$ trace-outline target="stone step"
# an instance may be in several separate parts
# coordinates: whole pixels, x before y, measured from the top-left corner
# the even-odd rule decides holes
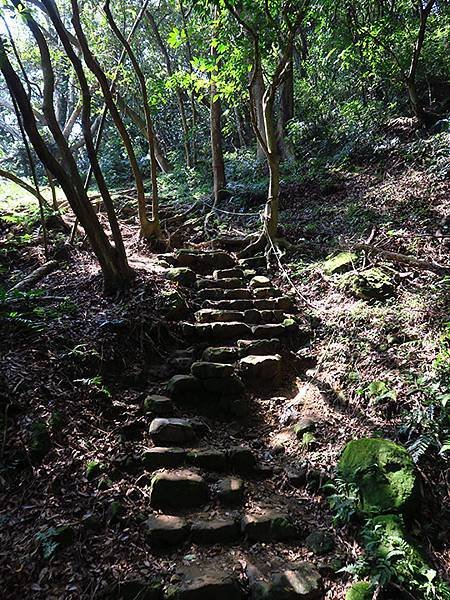
[[[231,513],[221,514],[216,513],[211,519],[206,512],[188,517],[177,517],[167,514],[152,516],[145,523],[147,537],[151,543],[160,546],[178,545],[183,542],[189,541],[201,545],[233,543],[244,538],[251,542],[284,542],[298,539],[298,531],[291,519],[287,514],[271,511],[260,514],[247,514],[241,515],[236,510]],[[192,486],[192,477],[188,483]],[[187,503],[184,508],[191,508]],[[184,497],[184,501],[191,500]]]
[[[271,281],[268,277],[264,276],[255,276],[249,281],[249,286],[251,289],[264,288],[270,287],[271,283]]]
[[[202,355],[202,360],[209,362],[216,362],[228,364],[233,364],[239,359],[238,350],[236,347],[226,346],[221,346],[219,347],[209,347],[205,349]]]
[[[207,483],[199,474],[194,471],[185,469],[181,470],[165,470],[157,472],[152,478],[150,488],[150,506],[153,508],[167,510],[178,510],[202,506],[207,503],[210,497],[210,492]]]
[[[246,568],[246,573],[250,586],[251,600],[313,600],[323,598],[322,579],[320,574],[313,564],[303,561],[284,561],[282,567],[276,557],[269,562],[263,565],[261,560],[259,568],[248,561]]]
[[[282,292],[278,288],[271,287],[258,287],[253,290],[253,295],[255,299],[270,299],[280,297],[282,296]]]
[[[241,268],[246,269],[252,269],[267,268],[267,261],[265,256],[255,256],[253,257],[238,260],[238,264]]]
[[[179,575],[180,582],[170,586],[167,592],[166,600],[243,600],[244,594],[239,583],[239,579],[231,567],[225,569],[223,564],[215,564],[211,566],[203,563],[201,567],[193,567],[185,570]]]
[[[213,273],[213,279],[217,280],[233,278],[243,279],[245,276],[244,270],[240,268],[236,267],[235,268],[220,270],[215,270]]]
[[[173,416],[174,412],[174,406],[170,398],[161,395],[155,394],[151,394],[145,398],[144,403],[144,409],[147,414],[150,414],[155,417],[169,417]]]
[[[278,354],[272,355],[249,355],[239,361],[239,370],[242,377],[246,382],[257,385],[261,384],[265,385],[269,382],[273,385],[279,384],[282,372],[282,357]]]
[[[298,539],[299,532],[296,526],[287,514],[272,510],[266,510],[259,513],[251,513],[247,514],[242,518],[241,525],[242,532],[250,542],[255,542],[285,541]]]
[[[149,433],[152,440],[157,446],[171,446],[176,445],[183,446],[190,445],[197,440],[197,435],[194,427],[191,421],[187,419],[171,418],[154,418],[150,425]]]
[[[198,297],[202,300],[221,300],[225,299],[234,300],[243,300],[252,299],[253,297],[252,291],[246,288],[226,289],[216,287],[212,288],[203,289],[198,292]]]
[[[232,321],[230,322],[220,322],[196,324],[186,323],[182,324],[182,327],[184,335],[198,341],[217,342],[234,339],[248,337],[252,337],[252,328],[247,324],[240,321]]]
[[[197,272],[203,274],[211,273],[215,270],[219,270],[232,268],[236,266],[236,261],[231,255],[223,251],[207,251],[179,250],[174,254],[171,262],[176,266],[181,267],[188,267]]]
[[[286,318],[286,313],[281,310],[265,310],[249,309],[242,311],[238,311],[211,309],[201,309],[195,313],[195,318],[199,323],[218,322],[243,322],[249,324],[272,323],[282,323]]]
[[[248,340],[238,340],[237,345],[239,358],[243,358],[250,355],[257,355],[261,356],[273,354],[277,354],[281,347],[280,340],[276,338],[270,339]]]
[[[231,300],[227,299],[223,300],[206,300],[203,304],[203,308],[208,309],[231,310],[241,311],[249,309],[266,310],[281,310],[287,312],[292,312],[294,308],[291,298],[284,296],[278,298],[266,299],[243,299]]]
[[[170,397],[176,402],[182,405],[195,407],[196,410],[214,417],[241,417],[248,413],[248,402],[244,396],[245,392],[245,386],[237,375],[233,375],[225,379],[217,379],[201,380],[191,375],[175,375],[169,381],[167,385],[167,390]]]
[[[224,449],[208,447],[191,449],[177,447],[158,446],[144,450],[141,457],[142,465],[149,470],[156,470],[162,468],[179,468],[187,465],[211,472],[229,472],[239,474],[252,474],[256,468],[256,458],[253,452],[248,448],[244,446],[238,446],[228,449]],[[229,497],[233,496],[234,489],[229,489]],[[224,496],[227,496],[227,491],[226,488],[222,489]]]
[[[196,288],[199,290],[209,289],[213,288],[218,289],[241,289],[245,287],[245,282],[242,278],[237,278],[211,279],[203,278],[205,279],[199,279],[196,284]]]

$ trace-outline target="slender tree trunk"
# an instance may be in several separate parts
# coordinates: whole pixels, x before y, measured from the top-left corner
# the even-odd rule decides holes
[[[77,0],[71,0],[72,12],[72,21],[86,64],[97,79],[100,85],[104,99],[106,104],[125,147],[135,181],[138,201],[138,211],[141,234],[144,237],[149,237],[153,235],[154,229],[152,224],[148,219],[143,179],[138,164],[131,139],[121,117],[116,105],[106,76],[102,69],[90,50],[88,43],[81,25],[80,16]]]
[[[130,106],[128,105],[120,94],[117,94],[116,99],[117,104],[121,111],[130,118],[132,122],[136,125],[142,134],[147,138],[147,131],[145,121],[140,114]],[[173,166],[169,161],[162,150],[160,142],[155,131],[154,142],[155,154],[156,159],[160,168],[163,173],[169,173],[173,171]]]
[[[264,117],[263,110],[264,80],[261,66],[258,65],[252,79],[252,94],[255,107],[256,119],[256,126],[263,136],[264,138]],[[263,161],[266,157],[264,149],[258,137],[256,141],[257,145],[256,153],[258,161]]]
[[[146,123],[147,137],[149,144],[149,148],[151,168],[152,194],[152,219],[151,223],[152,231],[150,235],[160,238],[159,205],[157,175],[157,163],[155,153],[155,138],[145,78],[130,44],[120,30],[115,22],[110,9],[110,0],[105,1],[104,8],[107,18],[113,32],[125,50],[131,62],[140,86]],[[150,231],[141,231],[142,236],[148,237]]]
[[[267,161],[269,169],[269,188],[265,214],[266,218],[266,230],[268,237],[272,240],[276,239],[277,235],[279,210],[280,170],[280,157],[278,147],[274,115],[274,106],[276,90],[271,84],[264,94],[263,105],[264,130],[267,147]]]
[[[277,129],[277,133],[281,158],[284,160],[292,160],[294,157],[294,151],[291,143],[287,136],[286,126],[292,119],[294,115],[294,86],[293,57],[291,56],[286,71],[284,80],[281,86],[280,101],[280,106]]]
[[[223,155],[222,142],[221,115],[221,104],[220,99],[217,94],[217,89],[213,74],[212,73],[210,84],[210,130],[213,176],[214,198],[214,205],[225,197],[226,190],[226,181]],[[213,60],[217,60],[217,54],[215,46],[211,45],[210,53]],[[216,7],[214,14],[216,20],[218,12]]]
[[[244,148],[245,146],[245,136],[244,134],[242,122],[241,115],[238,108],[235,106],[233,110],[234,112],[235,121],[236,129],[238,137],[238,147],[240,148]]]

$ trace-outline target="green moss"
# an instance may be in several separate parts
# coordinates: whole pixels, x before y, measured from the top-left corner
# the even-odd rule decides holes
[[[402,511],[414,495],[416,479],[414,464],[410,455],[405,449],[388,440],[377,438],[370,438],[366,439],[354,440],[347,444],[338,463],[338,468],[341,475],[347,482],[355,484],[360,491],[362,499],[362,507],[365,512],[378,514],[380,513]]]
[[[322,263],[322,268],[323,272],[327,275],[332,275],[338,273],[343,273],[351,269],[354,262],[358,260],[358,255],[354,253],[350,252],[342,252],[329,258]]]
[[[393,295],[395,291],[395,287],[394,282],[391,276],[381,269],[377,268],[372,268],[360,273],[347,273],[341,277],[338,286],[341,289],[357,297],[357,298],[382,300]]]
[[[356,582],[348,589],[346,595],[345,600],[372,600],[373,596],[373,591],[372,587],[369,582]]]
[[[46,455],[52,447],[50,435],[46,423],[42,421],[37,421],[33,423],[31,430],[31,435],[30,452],[33,457],[39,459]]]
[[[436,593],[434,597],[445,599],[450,598],[450,587],[437,576],[436,572],[427,562],[422,553],[408,536],[405,529],[402,517],[392,514],[375,517],[366,527],[371,527],[379,539],[378,546],[375,550],[379,557],[393,562],[394,567],[397,578],[410,590],[423,593],[430,583],[435,587]]]

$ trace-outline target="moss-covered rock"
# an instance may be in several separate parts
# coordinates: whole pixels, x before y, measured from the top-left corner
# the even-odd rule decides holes
[[[350,252],[341,252],[334,256],[330,257],[322,263],[322,268],[323,272],[327,275],[333,275],[339,273],[344,273],[352,268],[353,264],[358,259],[358,255],[354,253]]]
[[[369,582],[356,582],[348,589],[344,600],[372,600],[373,596],[373,589]]]
[[[185,286],[190,287],[194,285],[196,281],[196,276],[195,272],[191,269],[187,267],[175,267],[167,270],[165,274],[166,278],[179,284]]]
[[[374,551],[381,558],[389,560],[393,565],[397,576],[411,592],[419,593],[421,598],[426,586],[431,581],[436,588],[435,598],[450,598],[450,587],[437,576],[436,572],[427,562],[422,553],[408,535],[405,529],[402,517],[394,514],[389,514],[376,517],[366,525],[366,530],[370,527],[379,540],[379,544]]]
[[[345,448],[338,463],[338,469],[342,477],[348,482],[357,485],[361,493],[362,501],[362,508],[365,512],[378,514],[388,512],[401,512],[414,496],[416,481],[416,475],[412,458],[404,448],[390,441],[379,438],[367,438],[349,442]]]
[[[359,273],[347,273],[340,278],[339,284],[339,288],[356,297],[369,300],[381,300],[392,296],[395,292],[395,283],[392,277],[385,271],[379,268],[371,268]]]

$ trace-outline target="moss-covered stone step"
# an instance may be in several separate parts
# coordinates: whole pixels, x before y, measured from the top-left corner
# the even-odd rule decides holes
[[[174,282],[187,287],[191,287],[195,284],[197,277],[196,273],[191,269],[187,267],[176,267],[168,269],[163,275],[168,279]]]
[[[287,514],[271,510],[266,510],[260,513],[251,513],[247,514],[242,518],[241,525],[242,532],[249,541],[254,542],[262,542],[285,541],[298,539],[299,532],[296,526]]]
[[[295,322],[287,318],[283,323],[271,324],[262,324],[251,327],[252,333],[252,337],[258,339],[269,339],[283,337],[290,334],[299,329]]]
[[[282,357],[278,354],[272,355],[249,355],[239,361],[239,371],[244,381],[245,381],[251,384],[258,384],[262,383],[266,386],[268,381],[275,385],[280,381],[282,370]]]
[[[173,584],[167,591],[166,600],[242,600],[244,596],[237,577],[231,568],[224,570],[223,564],[210,566],[204,564],[199,568],[185,569],[180,578],[180,583]]]
[[[225,299],[232,300],[251,300],[253,297],[252,291],[246,288],[224,289],[216,287],[204,289],[198,291],[198,297],[202,300],[221,300]]]
[[[233,278],[244,279],[245,275],[244,270],[240,268],[236,267],[231,269],[215,270],[213,273],[213,279],[217,280]]]
[[[193,270],[202,274],[211,273],[215,270],[219,270],[233,268],[236,264],[235,259],[229,254],[223,251],[207,251],[179,250],[173,255],[172,262],[175,266],[182,267],[189,267]]]
[[[197,322],[202,323],[225,322],[246,322],[245,317],[244,311],[236,311],[213,309],[201,309],[194,314],[195,318]]]
[[[320,574],[313,564],[307,562],[299,561],[288,565],[283,568],[267,564],[258,568],[254,564],[248,563],[246,569],[246,573],[250,584],[251,596],[251,600],[311,600],[323,598],[322,579]]]
[[[281,344],[279,339],[275,338],[270,339],[250,340],[238,340],[237,344],[239,357],[242,358],[251,355],[267,355],[276,354],[279,352]]]
[[[171,446],[175,445],[182,446],[190,445],[197,440],[197,435],[194,427],[189,419],[169,418],[155,418],[150,425],[149,433],[152,440],[157,446]]]
[[[227,449],[208,447],[190,449],[178,447],[156,446],[143,451],[141,457],[142,465],[150,470],[156,470],[162,468],[177,468],[189,465],[206,471],[221,472],[231,472],[241,474],[251,474],[256,468],[256,458],[252,450],[244,446],[238,446]],[[228,493],[230,499],[233,495],[235,500],[244,487],[238,485],[236,481],[222,480],[224,487],[222,491],[225,498]],[[232,488],[227,488],[228,483]]]
[[[156,473],[151,480],[150,495],[150,507],[166,510],[177,510],[202,506],[208,502],[210,495],[208,486],[203,478],[197,473],[190,470],[185,469],[181,470],[164,470]]]
[[[231,364],[235,363],[238,359],[238,350],[236,347],[228,346],[221,346],[217,347],[209,347],[205,349],[202,355],[202,360],[209,362],[216,362],[220,363]]]

